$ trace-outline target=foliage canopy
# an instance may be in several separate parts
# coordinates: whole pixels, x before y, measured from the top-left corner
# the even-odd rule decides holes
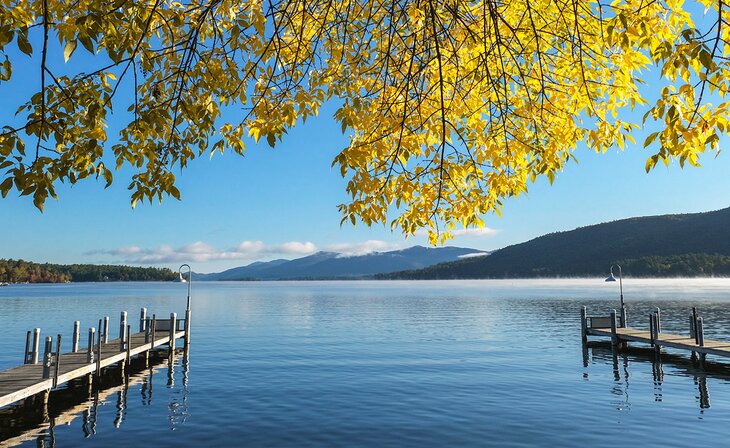
[[[90,177],[112,183],[114,170],[126,165],[136,168],[129,185],[132,202],[179,195],[173,172],[203,154],[231,150],[242,154],[247,136],[275,145],[294,124],[315,115],[328,100],[338,105],[335,115],[350,142],[333,161],[346,179],[351,201],[340,206],[344,221],[388,224],[410,235],[420,228],[429,228],[432,242],[449,237],[453,225],[481,226],[484,212],[499,211],[505,198],[521,194],[540,175],[551,180],[565,166],[580,141],[598,152],[633,141],[632,132],[644,124],[653,131],[643,143],[655,149],[645,168],[673,159],[696,166],[701,152],[718,151],[718,139],[728,128],[726,95],[730,87],[728,8],[722,0],[685,4],[680,0],[616,0],[609,4],[588,0],[389,1],[375,0],[191,0],[0,0],[0,90],[12,85],[13,67],[25,63],[37,67],[38,92],[19,108],[17,122],[5,124],[0,133],[0,192],[5,196],[13,189],[32,198],[40,209],[59,182],[74,183]],[[642,69],[662,78],[658,89],[642,88]],[[628,108],[646,111],[643,124],[623,119]],[[121,129],[106,129],[112,112],[128,117]],[[53,67],[47,56],[61,51],[68,64]],[[221,114],[231,106],[244,107],[241,115]],[[95,58],[80,58],[81,51],[93,53]]]

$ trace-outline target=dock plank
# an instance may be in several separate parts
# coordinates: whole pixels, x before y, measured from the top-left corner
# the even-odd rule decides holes
[[[667,347],[696,352],[697,353],[708,354],[726,357],[730,357],[730,342],[726,341],[713,340],[705,339],[703,346],[698,345],[693,338],[682,335],[676,335],[665,333],[660,333],[654,343],[660,346]],[[628,342],[652,343],[651,335],[649,331],[629,328],[616,328],[616,335],[619,341]],[[612,336],[611,330],[602,328],[600,329],[587,329],[586,333],[593,336],[608,337]]]

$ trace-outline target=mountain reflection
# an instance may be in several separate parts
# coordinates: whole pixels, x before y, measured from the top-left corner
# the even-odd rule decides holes
[[[188,354],[178,351],[170,355],[167,351],[150,352],[149,358],[133,360],[131,364],[126,370],[120,367],[107,369],[100,378],[84,378],[71,381],[64,388],[53,391],[50,395],[38,394],[16,405],[0,410],[0,448],[11,447],[34,441],[37,447],[56,447],[56,426],[69,425],[80,416],[82,420],[81,429],[86,439],[96,436],[99,420],[100,408],[114,400],[115,412],[113,424],[116,429],[123,425],[128,412],[129,389],[138,386],[142,406],[150,406],[153,402],[153,380],[155,373],[165,368],[167,369],[168,387],[174,387],[175,368],[181,364],[183,371],[183,383],[182,392],[179,397],[173,397],[168,405],[170,423],[173,430],[184,423],[188,415]]]

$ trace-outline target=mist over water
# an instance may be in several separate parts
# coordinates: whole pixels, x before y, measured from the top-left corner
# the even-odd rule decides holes
[[[77,402],[64,411],[61,398],[51,414],[61,422],[65,412],[79,416],[51,429],[36,421],[14,431],[29,434],[22,447],[54,442],[55,446],[118,446],[142,443],[163,446],[548,446],[614,446],[618,444],[680,446],[726,440],[730,401],[730,369],[713,357],[708,372],[692,364],[688,354],[667,350],[660,361],[640,346],[615,355],[607,343],[591,343],[584,354],[580,340],[579,307],[586,305],[590,314],[605,314],[618,307],[619,283],[606,283],[601,279],[383,282],[265,282],[193,283],[191,350],[187,369],[179,358],[169,365],[162,360],[151,370],[137,367],[126,382],[112,373],[98,396],[82,389],[68,392]],[[121,311],[128,310],[131,324],[142,306],[159,316],[184,313],[186,286],[178,284],[106,283],[102,284],[18,285],[0,288],[0,370],[20,364],[27,330],[40,326],[43,336],[60,333],[69,342],[74,320],[80,320],[82,332],[107,314],[113,330]],[[646,328],[650,311],[661,306],[664,331],[686,335],[689,310],[696,305],[705,319],[706,338],[730,340],[730,279],[623,279],[630,326]],[[0,413],[0,440],[8,422],[7,409]]]

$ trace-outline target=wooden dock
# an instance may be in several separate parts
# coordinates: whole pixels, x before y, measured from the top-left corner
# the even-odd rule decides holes
[[[142,308],[140,315],[139,332],[132,334],[131,327],[126,321],[126,311],[120,317],[119,338],[108,340],[109,330],[108,317],[99,321],[100,332],[92,327],[89,331],[87,348],[78,349],[79,333],[79,323],[75,322],[72,351],[61,353],[61,336],[57,335],[55,352],[51,336],[46,338],[44,355],[40,358],[38,349],[40,331],[28,332],[26,342],[26,350],[23,365],[0,372],[0,408],[40,393],[47,393],[53,389],[73,379],[91,375],[100,375],[104,368],[120,363],[125,367],[133,357],[145,355],[163,345],[169,346],[172,354],[177,339],[183,338],[186,350],[189,342],[189,324],[190,312],[188,307],[185,319],[177,319],[176,314],[172,312],[169,319],[146,318],[146,309]]]
[[[83,419],[81,426],[87,438],[96,434],[98,407],[111,400],[113,394],[117,394],[115,403],[116,413],[113,423],[115,427],[120,427],[124,420],[126,408],[127,393],[133,386],[142,384],[142,400],[151,400],[153,391],[152,382],[154,373],[166,367],[168,371],[168,388],[179,356],[176,352],[172,355],[161,358],[150,358],[143,369],[135,372],[128,372],[111,385],[103,386],[110,379],[106,378],[93,386],[87,382],[79,382],[72,386],[71,390],[61,391],[65,396],[60,400],[70,400],[68,404],[59,409],[57,404],[52,414],[47,406],[27,401],[24,406],[39,407],[29,414],[20,405],[14,409],[6,408],[2,411],[7,414],[0,416],[8,419],[9,427],[0,427],[0,448],[10,448],[34,440],[37,446],[53,446],[55,427],[70,424],[79,417]],[[187,356],[183,355],[183,391],[186,386],[188,365]],[[3,438],[3,430],[11,435],[7,438]],[[19,415],[12,414],[17,411]]]
[[[138,333],[132,333],[132,325],[127,323],[127,311],[121,312],[119,324],[119,338],[109,341],[110,329],[108,315],[98,321],[98,327],[89,328],[86,349],[79,349],[80,335],[80,321],[74,323],[71,351],[62,352],[62,335],[57,335],[55,347],[51,336],[46,336],[42,358],[40,354],[40,328],[27,332],[26,337],[23,365],[0,372],[0,408],[41,393],[48,394],[53,389],[73,379],[86,377],[101,376],[103,369],[120,363],[123,368],[128,365],[134,356],[148,356],[149,352],[163,345],[169,346],[169,356],[174,356],[176,339],[184,338],[184,353],[187,353],[190,340],[191,295],[192,269],[188,264],[182,264],[179,271],[180,279],[187,283],[187,305],[184,319],[178,319],[176,313],[170,313],[170,319],[159,319],[153,314],[151,318],[147,316],[147,308],[142,308],[140,312]],[[187,268],[187,281],[183,276],[183,268]]]
[[[688,335],[676,335],[662,332],[661,321],[661,310],[658,308],[648,315],[649,330],[642,330],[629,328],[626,323],[626,310],[623,308],[621,315],[617,314],[616,310],[612,310],[609,316],[587,316],[586,306],[581,309],[581,324],[583,343],[587,341],[587,336],[608,337],[614,345],[620,346],[632,342],[636,342],[648,344],[659,350],[663,347],[668,347],[699,354],[702,360],[707,355],[713,355],[723,357],[730,357],[730,342],[705,339],[703,317],[699,316],[695,307],[689,315],[689,328]]]

